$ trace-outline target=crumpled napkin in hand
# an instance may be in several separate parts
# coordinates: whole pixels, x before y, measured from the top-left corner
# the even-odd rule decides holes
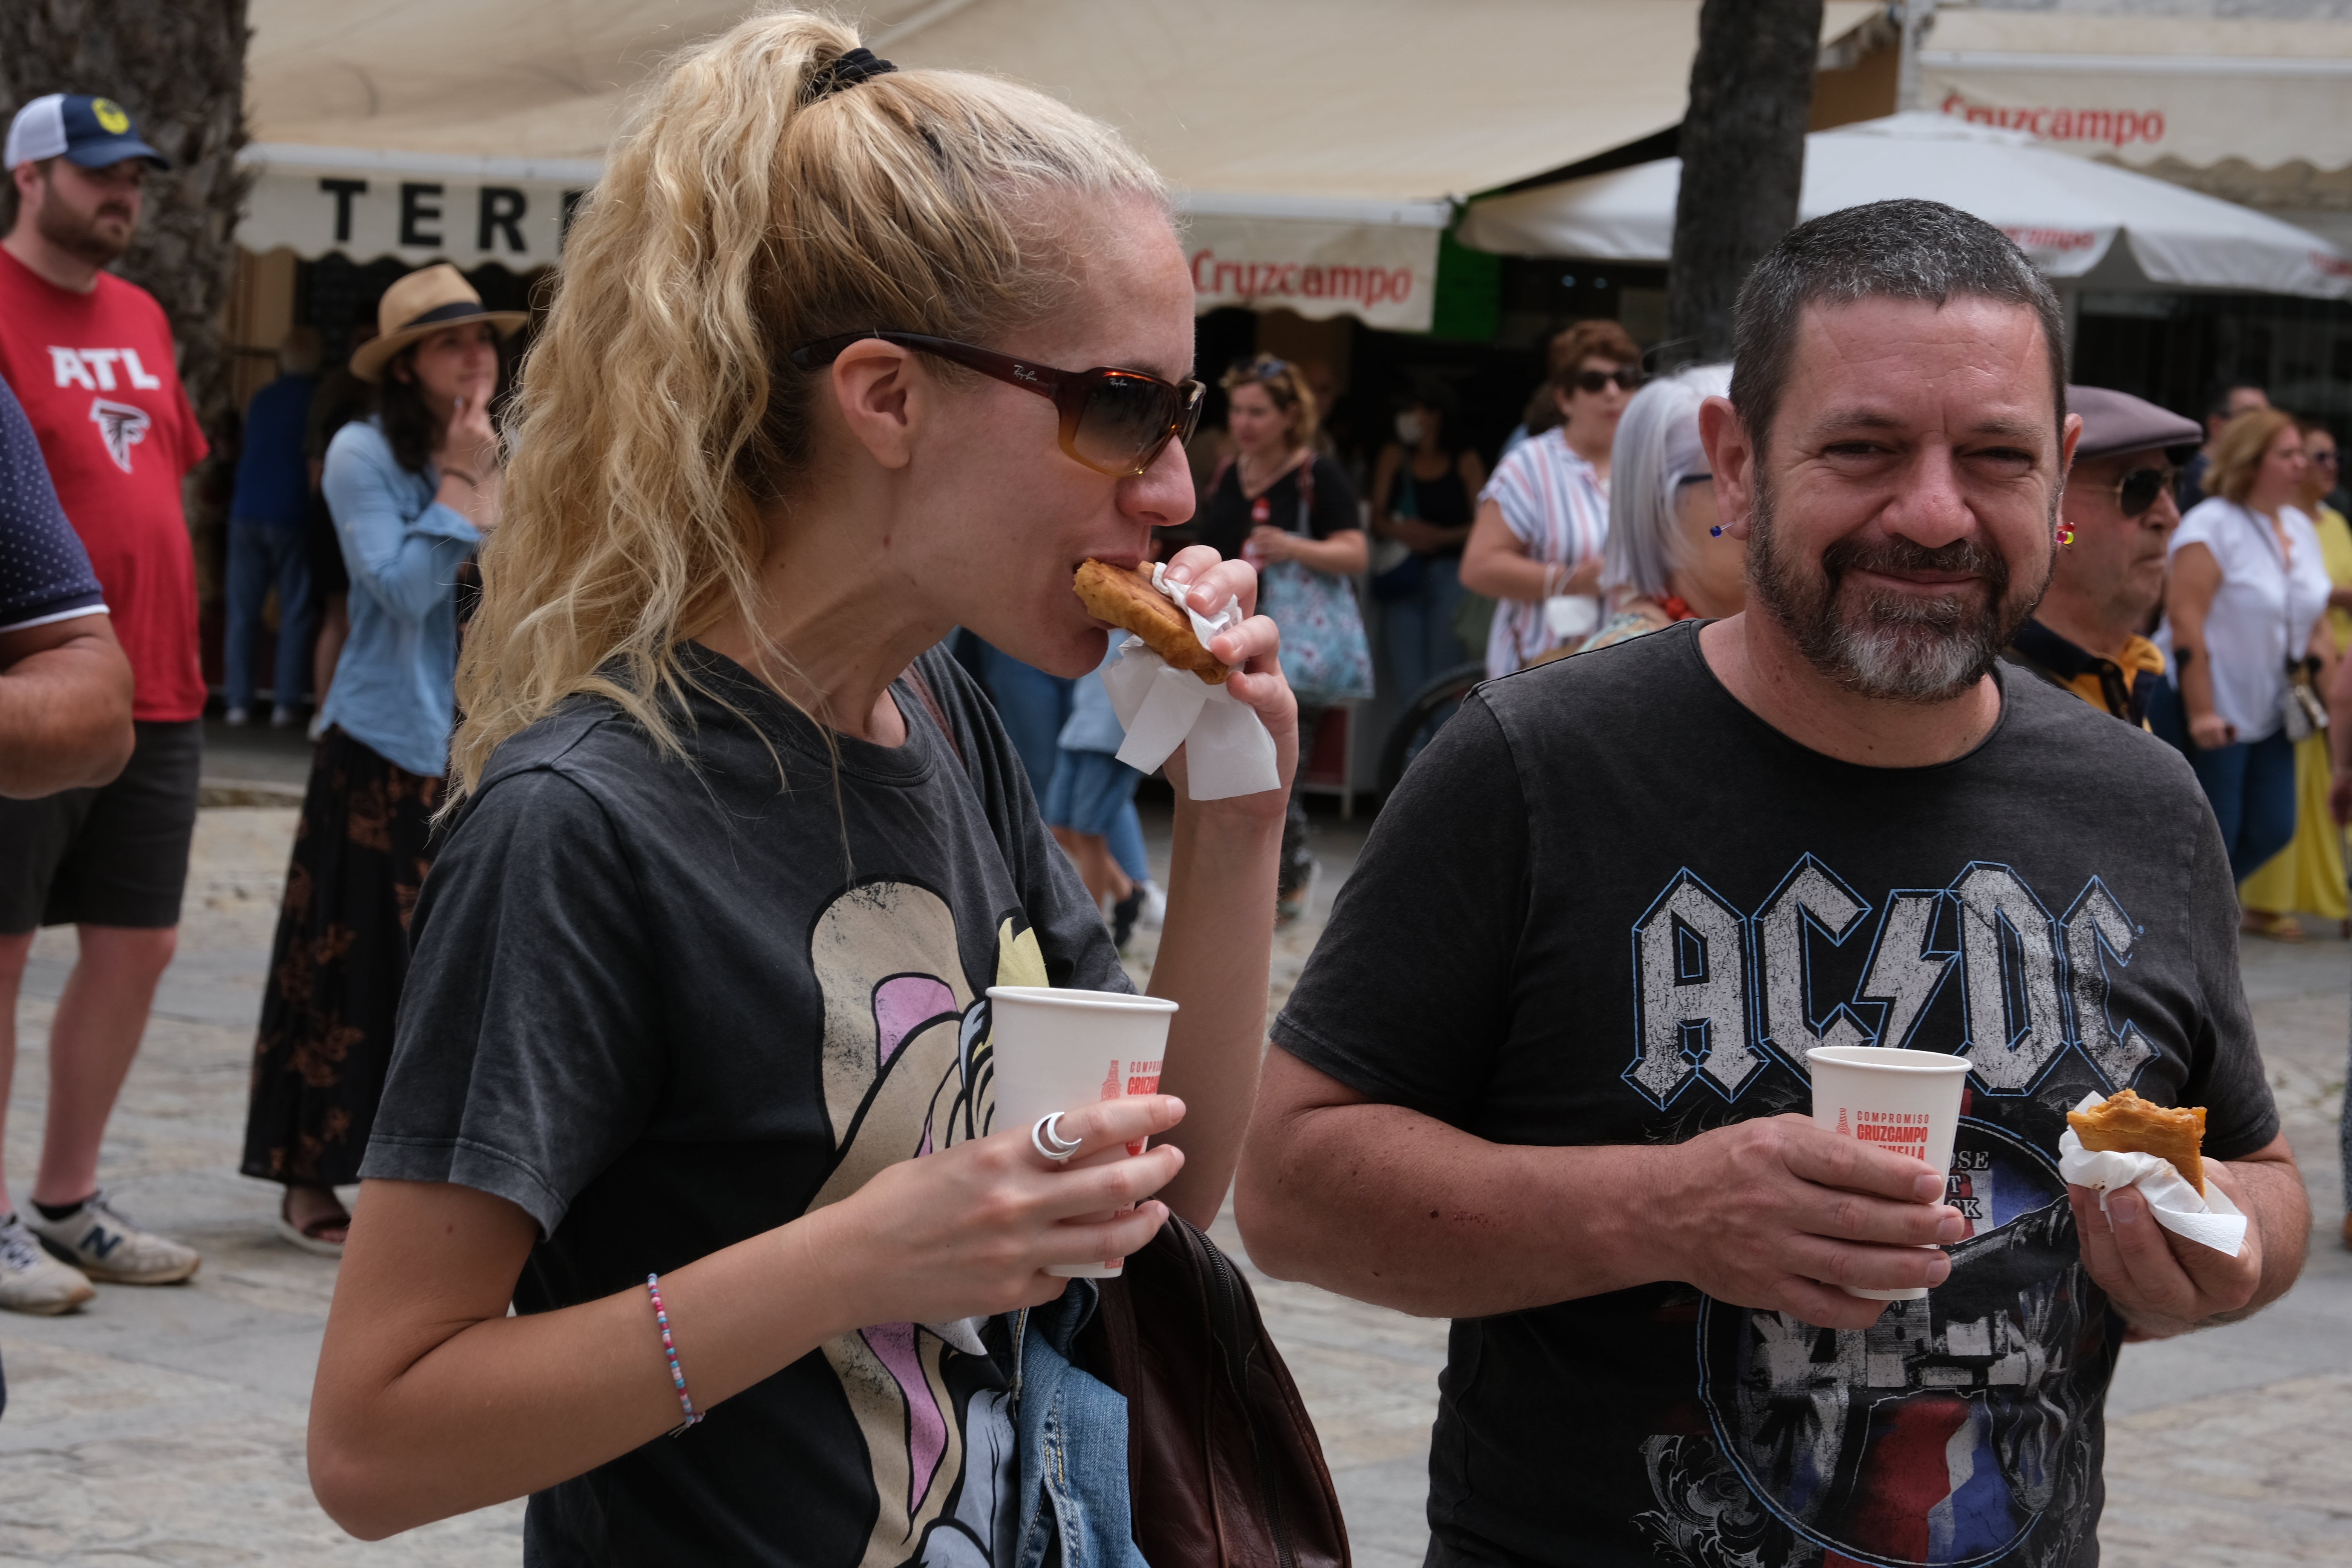
[[[1139,638],[1129,637],[1120,647],[1121,658],[1101,673],[1126,735],[1117,759],[1146,774],[1159,768],[1180,744],[1188,744],[1188,795],[1196,801],[1216,800],[1275,789],[1280,784],[1273,739],[1254,710],[1220,685],[1208,685],[1193,673],[1171,668]],[[1185,611],[1202,645],[1244,620],[1237,598],[1230,596],[1215,616],[1202,616],[1185,602],[1184,590],[1163,582],[1164,565],[1154,564],[1152,584]]]
[[[2071,1184],[2097,1189],[2103,1214],[2106,1212],[2109,1192],[2126,1186],[2137,1186],[2149,1205],[2152,1215],[2162,1227],[2232,1258],[2240,1255],[2248,1222],[2219,1184],[2209,1181],[2207,1193],[2200,1194],[2166,1158],[2143,1152],[2085,1151],[2071,1125],[2059,1139],[2059,1173]],[[2073,1109],[2086,1112],[2104,1102],[2105,1097],[2093,1092]]]

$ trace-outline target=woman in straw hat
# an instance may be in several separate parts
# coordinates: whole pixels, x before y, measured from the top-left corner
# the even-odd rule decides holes
[[[344,1528],[371,1538],[530,1492],[525,1557],[545,1563],[1015,1563],[1023,1489],[1011,1408],[1010,1310],[1061,1296],[1046,1268],[1131,1254],[1171,1212],[1208,1224],[1228,1186],[1262,1052],[1276,866],[1297,732],[1272,622],[1254,616],[1212,638],[1227,687],[1273,737],[1277,786],[1228,800],[1192,801],[1180,750],[1171,884],[1151,989],[1178,1002],[1162,1064],[1111,1062],[1108,1098],[1008,1130],[995,1119],[990,986],[1130,989],[1094,903],[1041,823],[1018,757],[984,697],[937,644],[957,625],[1050,673],[1086,675],[1107,644],[1070,587],[1082,560],[1143,561],[1154,530],[1189,518],[1193,291],[1162,182],[1108,129],[1036,92],[962,72],[891,69],[835,20],[771,12],[687,53],[656,88],[570,233],[562,279],[522,387],[507,501],[462,658],[452,826],[419,901],[398,1037],[319,1368],[310,1447],[313,1488]],[[1202,612],[1255,598],[1251,569],[1194,546],[1169,564]],[[1103,1436],[1071,1458],[1125,1508],[1127,1471]],[[1087,1156],[1149,1137],[1148,1152],[1105,1164]]]
[[[428,825],[440,798],[453,721],[459,576],[500,514],[501,471],[489,412],[502,378],[499,339],[524,322],[522,313],[489,311],[457,268],[442,264],[405,275],[387,290],[379,308],[380,334],[352,354],[352,374],[380,385],[379,414],[344,426],[328,447],[322,487],[349,574],[349,633],[320,715],[321,732],[296,837],[260,1023],[242,1171],[287,1187],[277,1223],[281,1236],[308,1250],[340,1253],[350,1220],[333,1189],[357,1181],[392,1049],[394,1016],[406,966],[409,917],[429,861]]]

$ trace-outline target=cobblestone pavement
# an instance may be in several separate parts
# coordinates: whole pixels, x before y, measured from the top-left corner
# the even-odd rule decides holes
[[[281,808],[207,809],[200,824],[181,951],[110,1131],[103,1177],[138,1219],[204,1247],[205,1269],[188,1287],[145,1291],[104,1286],[91,1309],[61,1320],[0,1317],[10,1404],[0,1424],[0,1564],[517,1564],[521,1506],[509,1504],[371,1545],[343,1538],[310,1499],[302,1459],[305,1407],[335,1266],[278,1243],[269,1229],[277,1189],[236,1175],[254,1019],[294,813]],[[2253,1323],[2127,1351],[2111,1405],[2105,1563],[2126,1568],[2177,1563],[2254,1568],[2352,1559],[2352,1510],[2344,1502],[2344,1455],[2352,1451],[2352,1259],[2332,1239],[2341,1221],[2333,1126],[2346,1067],[2347,947],[2325,939],[2297,950],[2260,943],[2247,953],[2248,986],[2320,1226],[2303,1282]],[[1423,1550],[1424,1463],[1445,1327],[1256,1276],[1263,1310],[1317,1418],[1364,1568],[1415,1568]],[[72,955],[69,932],[43,934],[21,1013],[22,1064],[7,1128],[9,1178],[28,1184],[42,1110],[47,1016]],[[1323,824],[1316,842],[1325,866],[1309,918],[1277,940],[1275,999],[1286,994],[1361,840],[1362,825]],[[1131,964],[1148,973],[1148,941]]]

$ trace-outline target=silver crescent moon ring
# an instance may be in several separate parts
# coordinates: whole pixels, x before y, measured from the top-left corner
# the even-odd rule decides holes
[[[1058,1124],[1064,1113],[1057,1111],[1043,1116],[1032,1126],[1031,1138],[1033,1147],[1045,1159],[1057,1164],[1066,1163],[1081,1148],[1082,1141],[1065,1141],[1058,1132]]]

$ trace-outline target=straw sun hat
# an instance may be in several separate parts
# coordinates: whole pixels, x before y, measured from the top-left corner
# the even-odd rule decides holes
[[[476,290],[455,267],[445,262],[407,273],[390,285],[379,305],[380,335],[352,351],[349,364],[353,374],[372,384],[380,381],[384,364],[402,350],[441,330],[477,321],[488,322],[501,338],[510,335],[529,320],[527,312],[486,310]]]

